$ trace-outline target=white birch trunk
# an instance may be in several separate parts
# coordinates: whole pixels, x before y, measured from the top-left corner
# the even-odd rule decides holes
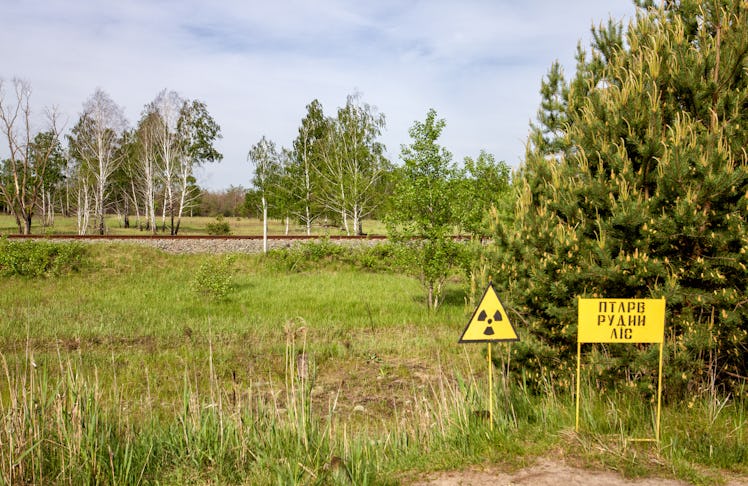
[[[263,216],[263,253],[267,254],[268,248],[268,244],[267,240],[268,236],[268,224],[267,217],[268,211],[267,202],[265,197],[263,194],[262,198]]]

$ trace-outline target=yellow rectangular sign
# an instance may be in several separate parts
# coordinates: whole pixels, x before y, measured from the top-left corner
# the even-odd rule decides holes
[[[665,299],[586,299],[580,298],[578,309],[578,343],[662,343],[664,339]]]

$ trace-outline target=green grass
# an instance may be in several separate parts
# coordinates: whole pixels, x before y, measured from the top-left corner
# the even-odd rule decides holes
[[[597,390],[590,366],[585,366],[581,433],[574,433],[574,399],[568,388],[543,377],[506,380],[495,371],[493,430],[485,418],[487,391],[485,345],[458,345],[456,341],[473,311],[465,306],[465,282],[456,277],[449,282],[445,304],[436,312],[427,312],[420,283],[399,273],[365,271],[334,260],[290,267],[280,256],[233,255],[229,289],[223,296],[196,292],[192,284],[198,268],[222,258],[206,255],[173,255],[134,245],[92,244],[81,271],[44,278],[0,278],[0,484],[32,483],[165,484],[395,484],[429,471],[489,463],[519,468],[536,456],[558,453],[586,465],[616,469],[631,477],[654,475],[679,478],[702,485],[721,481],[726,471],[748,474],[745,393],[724,397],[698,389],[689,402],[668,404],[663,411],[661,445],[631,443],[626,438],[652,435],[654,407],[634,383],[623,383],[615,390]],[[497,361],[507,348],[495,345]]]

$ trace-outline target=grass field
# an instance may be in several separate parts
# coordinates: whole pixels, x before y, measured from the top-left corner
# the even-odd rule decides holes
[[[613,391],[597,391],[588,367],[584,380],[583,432],[574,433],[574,398],[567,388],[538,377],[507,381],[494,369],[494,427],[487,422],[487,371],[484,345],[457,345],[457,340],[473,309],[467,305],[466,282],[457,275],[449,282],[444,305],[436,312],[427,312],[422,288],[415,279],[393,272],[376,273],[326,259],[301,271],[287,271],[275,256],[233,255],[222,268],[222,257],[203,255],[171,255],[140,246],[101,244],[89,246],[88,263],[78,273],[38,278],[0,277],[0,483],[133,484],[397,484],[431,471],[492,462],[516,468],[538,456],[560,453],[582,464],[616,469],[631,477],[650,475],[679,478],[698,484],[716,484],[733,474],[748,474],[748,413],[743,400],[699,392],[687,403],[670,404],[664,409],[661,445],[627,442],[627,437],[652,435],[653,407],[626,382]],[[202,267],[230,274],[231,284],[218,298],[196,289],[196,270]],[[499,363],[508,345],[496,345]]]
[[[77,234],[77,221],[74,216],[68,217],[57,215],[52,226],[42,226],[40,218],[34,218],[32,222],[32,234]],[[232,235],[245,236],[262,235],[262,221],[254,218],[229,218],[222,219],[229,224]],[[215,217],[195,216],[197,217],[183,217],[178,234],[187,235],[206,235],[208,224],[217,222]],[[125,228],[123,220],[114,215],[109,215],[106,219],[106,228],[107,234],[116,235],[127,235],[150,234],[138,229],[135,217],[131,216],[130,220],[131,228]],[[18,229],[12,216],[5,214],[0,214],[0,235],[17,234]],[[387,234],[383,222],[372,220],[365,220],[362,225],[364,233],[375,235],[382,235]],[[345,233],[341,228],[324,225],[320,223],[313,226],[313,235],[340,235]],[[286,235],[286,226],[284,221],[276,220],[269,220],[268,229],[269,234],[276,235]],[[305,228],[293,223],[287,228],[290,235],[302,235],[306,234]],[[161,226],[161,218],[157,220],[159,234],[169,234],[168,219],[165,232]]]

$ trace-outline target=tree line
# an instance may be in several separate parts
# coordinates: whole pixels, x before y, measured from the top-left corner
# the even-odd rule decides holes
[[[10,83],[0,82],[0,122],[8,156],[0,161],[0,207],[15,217],[19,233],[30,234],[34,215],[45,226],[53,224],[55,213],[76,217],[78,234],[106,233],[104,214],[117,213],[126,227],[134,226],[153,233],[167,230],[176,236],[184,214],[212,213],[256,215],[262,219],[275,218],[304,227],[308,235],[315,224],[338,227],[348,234],[363,234],[363,219],[373,217],[384,219],[404,170],[387,158],[380,138],[386,127],[384,114],[362,100],[360,93],[351,94],[333,116],[327,116],[317,99],[308,104],[296,138],[284,149],[264,136],[248,150],[247,179],[251,187],[232,186],[224,194],[201,190],[194,176],[195,167],[223,159],[213,144],[221,137],[220,127],[201,100],[187,100],[174,91],[162,90],[144,108],[135,126],[130,128],[121,108],[100,88],[84,103],[80,117],[68,133],[61,132],[58,113],[48,111],[46,128],[34,132],[30,84],[15,78]],[[450,190],[440,196],[467,211],[454,219],[453,228],[476,232],[477,201],[487,208],[491,201],[504,194],[509,175],[508,167],[483,151],[475,161],[467,157],[463,170],[441,174],[453,179]],[[494,183],[498,186],[481,193],[456,195],[474,178],[483,178],[483,185]]]
[[[0,206],[14,217],[20,234],[31,234],[33,215],[40,215],[42,225],[52,225],[55,213],[76,216],[78,234],[106,233],[104,215],[113,211],[123,216],[125,226],[129,226],[132,215],[138,227],[155,233],[159,225],[174,235],[178,233],[182,215],[194,205],[199,193],[194,174],[195,168],[205,163],[221,161],[222,156],[213,145],[221,136],[219,126],[211,116],[204,101],[186,99],[173,91],[163,90],[145,106],[135,128],[129,128],[123,110],[105,91],[98,89],[84,102],[82,112],[69,133],[65,134],[59,125],[59,112],[47,111],[45,129],[35,131],[31,103],[31,86],[25,80],[13,79],[9,84],[0,79],[0,125],[8,156],[0,161]]]
[[[402,148],[399,164],[385,158],[385,148],[379,139],[385,127],[385,117],[356,93],[348,96],[345,105],[337,109],[335,116],[326,116],[318,99],[308,104],[297,135],[288,148],[280,148],[264,136],[249,150],[248,159],[253,168],[252,186],[246,194],[246,205],[265,222],[269,217],[300,223],[309,235],[315,223],[338,226],[347,234],[364,235],[363,222],[365,218],[389,219],[402,204],[402,185],[409,172],[407,160],[412,156],[411,151],[424,151],[426,147]],[[481,151],[476,159],[467,156],[461,165],[454,164],[450,153],[445,150],[432,156],[430,168],[422,167],[425,172],[441,164],[437,172],[423,174],[425,183],[421,190],[430,194],[452,209],[448,224],[450,232],[481,233],[483,217],[492,205],[506,196],[509,182],[509,167],[503,162],[497,162],[491,154]],[[433,109],[426,116],[433,122],[437,115]],[[403,222],[412,215],[399,214]]]

